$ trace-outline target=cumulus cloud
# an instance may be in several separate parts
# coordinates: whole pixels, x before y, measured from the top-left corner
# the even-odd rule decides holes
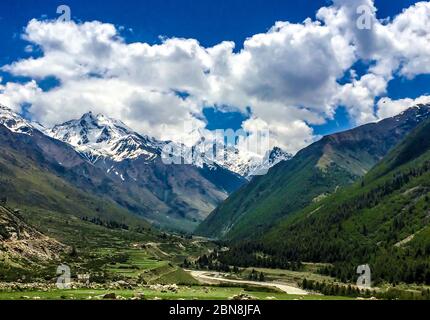
[[[430,96],[425,95],[419,97],[415,99],[407,98],[403,99],[393,100],[389,98],[383,98],[378,101],[377,106],[378,111],[377,116],[379,120],[390,117],[392,117],[404,111],[409,108],[422,104],[430,104]]]
[[[430,2],[417,3],[390,20],[381,21],[377,19],[377,10],[372,0],[334,0],[332,4],[319,10],[314,20],[308,18],[302,23],[278,22],[267,32],[254,35],[245,41],[242,51],[234,52],[235,44],[227,41],[209,48],[203,47],[196,39],[165,38],[160,44],[128,43],[120,35],[121,30],[113,25],[96,21],[82,23],[30,20],[22,37],[43,55],[39,57],[19,60],[2,68],[4,72],[33,79],[23,84],[9,82],[0,86],[0,102],[18,110],[23,103],[31,104],[29,111],[35,119],[47,125],[51,125],[77,117],[90,110],[118,118],[137,130],[161,139],[178,139],[188,136],[183,123],[193,123],[193,127],[203,128],[205,124],[202,111],[205,106],[226,106],[244,111],[251,109],[252,117],[242,125],[252,134],[263,124],[271,131],[273,143],[293,153],[316,139],[311,126],[332,119],[338,106],[345,106],[354,122],[360,124],[391,115],[412,101],[406,100],[375,103],[375,99],[385,95],[389,81],[398,76],[412,78],[419,74],[430,73]],[[371,29],[359,29],[356,23],[361,14],[356,9],[364,5],[368,10]],[[48,77],[59,79],[59,86],[44,92],[36,83]],[[364,75],[357,77],[354,66],[359,60],[370,66]],[[348,81],[340,82],[348,74],[352,75]]]
[[[31,81],[25,84],[21,84],[10,82],[2,85],[0,80],[0,103],[12,109],[17,112],[20,112],[22,103],[33,101],[36,97],[40,95],[41,90],[35,81]]]
[[[349,113],[357,124],[361,124],[371,122],[376,120],[376,116],[374,113],[374,105],[375,97],[382,95],[386,92],[387,84],[388,82],[386,78],[371,73],[363,76],[359,79],[354,79],[349,83],[345,84],[340,90],[338,94],[339,104],[341,104],[348,108]]]

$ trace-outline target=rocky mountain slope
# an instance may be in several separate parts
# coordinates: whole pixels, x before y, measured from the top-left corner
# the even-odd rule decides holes
[[[55,261],[59,260],[60,256],[66,252],[67,248],[66,246],[51,238],[44,235],[29,225],[20,218],[18,209],[14,211],[0,204],[0,268],[10,266],[24,268],[28,268],[33,265],[44,264],[50,261]]]

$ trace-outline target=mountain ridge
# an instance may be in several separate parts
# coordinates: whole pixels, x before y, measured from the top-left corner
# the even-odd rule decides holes
[[[142,135],[136,132],[120,121],[113,119],[102,114],[95,115],[90,111],[82,116],[80,119],[70,120],[45,131],[49,136],[70,144],[79,152],[81,152],[90,162],[94,163],[100,160],[109,159],[115,162],[120,162],[125,160],[136,159],[139,157],[145,158],[149,162],[153,161],[163,153],[163,148],[172,141],[160,141],[147,135]],[[217,149],[222,149],[225,154],[222,159],[211,159],[204,157],[190,164],[192,164],[200,168],[204,166],[210,167],[214,165],[221,167],[249,179],[252,175],[257,174],[263,169],[267,169],[282,161],[290,160],[291,155],[276,147],[266,154],[266,158],[262,159],[253,155],[249,152],[241,151],[234,146],[217,145]],[[187,147],[178,142],[178,147],[183,147],[187,152],[191,152],[199,147],[199,142],[192,147]],[[203,133],[198,132],[201,136]]]
[[[214,238],[231,239],[242,239],[263,233],[272,226],[280,219],[336,191],[340,186],[344,186],[352,183],[362,176],[387,154],[389,150],[393,147],[421,122],[430,117],[430,105],[419,105],[404,112],[394,117],[385,119],[379,122],[368,124],[346,131],[327,136],[298,152],[293,159],[279,164],[270,169],[267,175],[255,178],[248,184],[233,194],[212,212],[209,216],[197,229],[198,234]]]
[[[36,156],[42,167],[47,165],[69,183],[91,194],[115,203],[133,215],[144,218],[154,224],[189,231],[231,192],[244,183],[245,179],[218,166],[204,167],[164,165],[153,141],[123,127],[122,123],[98,115],[86,114],[81,120],[68,122],[72,127],[78,125],[70,136],[65,133],[62,137],[82,146],[91,142],[111,146],[113,151],[145,153],[144,156],[130,157],[123,159],[113,159],[108,156],[91,157],[86,150],[78,150],[71,144],[45,134],[47,129],[40,130],[9,109],[2,108],[1,124],[9,127],[3,127],[11,132],[11,142],[15,139],[29,142],[31,140],[34,147],[22,148],[28,151],[30,156]],[[128,143],[130,139],[137,139],[140,143],[148,141],[153,144],[144,148],[141,145],[123,150],[115,147],[124,142]],[[92,120],[103,120],[104,125],[99,125]],[[5,139],[3,145],[11,145]],[[104,129],[111,127],[109,134]],[[149,158],[145,155],[153,151]],[[61,128],[57,127],[57,134]],[[85,126],[79,126],[84,122]]]
[[[305,261],[334,263],[334,267],[326,271],[343,280],[350,280],[355,266],[365,261],[371,265],[372,273],[378,281],[430,283],[428,256],[430,249],[429,191],[430,161],[430,119],[420,124],[384,157],[363,179],[317,203],[311,205],[274,227],[258,241],[276,255],[281,254],[284,259],[296,259]]]

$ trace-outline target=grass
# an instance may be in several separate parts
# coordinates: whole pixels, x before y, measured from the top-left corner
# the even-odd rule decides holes
[[[246,277],[251,271],[251,270],[255,270],[264,274],[266,281],[281,281],[285,283],[289,283],[294,284],[300,283],[305,279],[314,281],[332,283],[336,282],[334,278],[327,276],[319,274],[316,272],[322,264],[310,264],[304,264],[304,270],[300,271],[295,271],[283,269],[256,268],[249,268],[243,271],[241,275]]]
[[[157,283],[164,284],[182,284],[193,285],[198,284],[198,281],[192,277],[189,273],[179,268],[176,269],[161,276],[161,277],[157,279]]]
[[[345,300],[348,298],[338,297],[332,297],[312,295],[305,296],[295,295],[290,295],[283,293],[273,293],[254,291],[247,291],[242,288],[236,287],[216,287],[194,286],[180,286],[177,293],[156,291],[146,287],[135,290],[95,290],[89,289],[67,290],[40,291],[4,292],[0,292],[0,300],[15,300],[30,299],[53,300],[60,300],[69,299],[84,300],[95,299],[108,293],[114,293],[118,296],[121,296],[128,299],[133,297],[138,293],[143,293],[145,298],[149,300],[158,298],[168,300],[178,300],[182,299],[189,300],[227,300],[236,295],[244,293],[260,300]]]
[[[108,265],[106,271],[127,277],[135,278],[139,276],[142,272],[149,270],[157,269],[161,267],[166,266],[169,262],[160,260],[157,258],[149,255],[146,251],[134,249],[128,249],[120,252],[128,258],[124,261]]]

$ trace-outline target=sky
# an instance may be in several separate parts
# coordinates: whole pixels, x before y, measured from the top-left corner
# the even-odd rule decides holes
[[[31,119],[49,126],[75,118],[90,110],[120,119],[136,130],[160,139],[176,139],[188,135],[184,123],[192,123],[192,127],[210,129],[244,129],[252,134],[263,129],[269,129],[274,143],[293,153],[324,135],[394,115],[415,104],[429,102],[430,66],[430,3],[407,0],[288,0],[233,0],[229,1],[189,0],[101,1],[5,0],[0,3],[0,102]],[[67,5],[71,11],[71,22],[58,22],[58,5]],[[369,10],[363,13],[371,28],[359,29],[356,22],[363,16],[356,10],[363,6]]]

